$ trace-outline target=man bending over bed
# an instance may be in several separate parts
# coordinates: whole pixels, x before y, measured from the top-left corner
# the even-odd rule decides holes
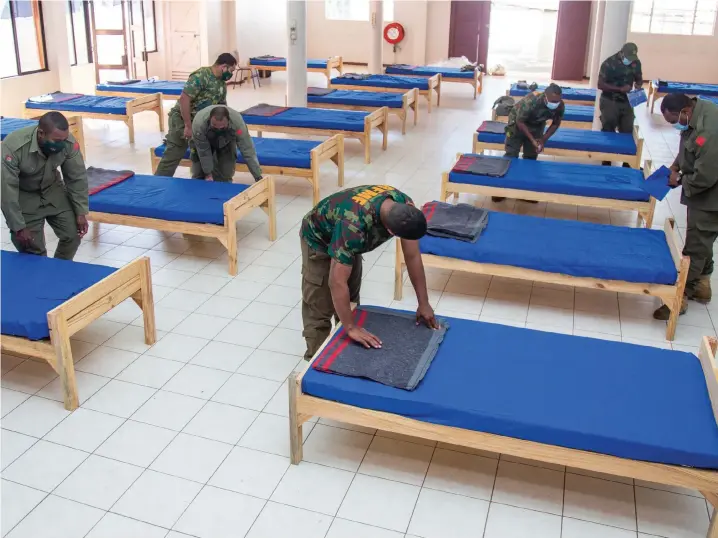
[[[86,216],[89,210],[87,174],[79,144],[70,133],[67,120],[61,113],[52,111],[45,114],[41,117],[37,126],[29,126],[10,133],[2,142],[2,198],[1,202],[2,212],[11,231],[11,239],[17,251],[46,256],[44,228],[46,220],[60,240],[53,256],[61,259],[72,260],[88,227]]]
[[[372,251],[394,236],[400,238],[408,273],[418,299],[417,320],[432,328],[439,328],[433,310],[429,303],[425,276],[418,241],[426,233],[427,223],[425,217],[408,196],[390,186],[377,186],[356,187],[338,192],[324,199],[303,218],[300,233],[302,257],[302,300],[303,334],[307,347],[304,359],[310,360],[330,334],[332,316],[338,318],[351,339],[367,348],[381,348],[381,341],[373,334],[354,324],[350,303],[359,303],[362,269],[362,254]]]
[[[226,106],[220,105],[215,105],[204,108],[197,113],[192,123],[193,137],[190,145],[191,149],[190,158],[192,162],[191,168],[192,178],[212,181],[231,182],[235,170],[237,147],[255,181],[262,179],[262,174],[252,139],[248,132],[246,125],[240,113]]]

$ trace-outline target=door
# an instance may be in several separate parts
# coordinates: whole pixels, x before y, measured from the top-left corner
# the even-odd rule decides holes
[[[449,57],[458,57],[465,56],[472,62],[477,62],[485,66],[488,54],[489,27],[491,8],[491,2],[487,0],[480,1],[472,0],[452,0],[451,4],[449,50]]]
[[[559,4],[557,27],[551,78],[555,80],[573,81],[583,79],[586,73],[586,59],[590,26],[592,2],[578,0],[566,1],[562,0]]]
[[[96,0],[91,3],[92,24],[94,29],[93,36],[93,52],[97,84],[111,80],[123,80],[129,78],[129,68],[126,35],[126,25],[123,0]]]
[[[169,2],[170,13],[171,43],[171,80],[186,80],[190,74],[201,66],[200,46],[199,13],[199,2],[182,1],[180,2]]]
[[[141,0],[130,0],[129,4],[130,30],[132,57],[131,67],[132,77],[137,78],[145,79],[149,78],[148,61],[148,56],[145,37],[146,33],[144,11],[144,2]]]

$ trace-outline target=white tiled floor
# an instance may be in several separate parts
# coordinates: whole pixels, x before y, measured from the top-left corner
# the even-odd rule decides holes
[[[240,275],[228,277],[225,251],[216,243],[120,226],[95,225],[79,251],[77,260],[117,265],[143,254],[152,259],[159,342],[150,348],[142,344],[140,312],[133,303],[125,303],[76,335],[73,345],[82,407],[71,415],[62,408],[59,381],[47,365],[2,356],[2,535],[12,538],[227,538],[453,538],[697,538],[706,535],[708,507],[699,493],[578,471],[379,432],[326,420],[305,425],[305,461],[296,468],[289,464],[286,380],[302,356],[297,227],[311,204],[311,188],[301,179],[277,178],[279,241],[269,243],[265,216],[257,211],[238,224]],[[431,271],[428,276],[431,298],[440,314],[644,344],[693,352],[701,334],[715,335],[717,307],[691,303],[672,345],[664,340],[664,325],[649,318],[657,302],[651,299]],[[347,141],[346,184],[385,183],[403,189],[419,203],[438,197],[440,176],[458,152],[470,150],[469,137],[509,81],[488,78],[484,94],[474,103],[466,86],[445,84],[441,107],[428,115],[424,104],[419,125],[401,137],[394,118],[387,152],[374,140],[372,165],[365,165],[359,143]],[[128,145],[126,129],[120,122],[85,121],[89,164],[149,173],[148,148],[162,140],[150,113],[138,117],[136,145]],[[390,244],[365,257],[364,302],[411,308],[414,298],[408,285],[403,302],[392,302],[393,252]],[[633,223],[631,213],[505,201],[494,209],[618,224]],[[645,155],[657,165],[671,162],[678,142],[676,132],[641,106],[636,113],[646,142]],[[284,76],[277,73],[257,91],[245,88],[229,91],[229,102],[239,109],[260,101],[283,104]],[[686,216],[675,191],[657,208],[656,227],[668,216],[675,216],[682,234]],[[336,171],[328,164],[321,177],[323,195],[336,190]],[[3,248],[12,248],[4,232]],[[311,76],[317,86],[324,78]],[[470,200],[488,206],[489,200]]]

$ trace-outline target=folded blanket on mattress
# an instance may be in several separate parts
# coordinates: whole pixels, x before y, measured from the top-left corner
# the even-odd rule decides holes
[[[89,195],[93,195],[126,179],[134,175],[134,172],[129,170],[115,170],[92,167],[87,168],[87,174],[89,191]]]
[[[290,109],[287,107],[283,107],[262,103],[251,107],[241,112],[242,115],[250,115],[268,117],[274,116],[286,111]]]
[[[307,95],[310,96],[324,96],[332,93],[336,91],[336,90],[328,88],[310,87],[307,90]]]
[[[476,175],[481,175],[493,177],[502,177],[506,175],[513,159],[505,158],[497,158],[481,155],[462,155],[453,168],[452,172],[466,173]]]
[[[419,66],[414,65],[404,64],[392,64],[390,67],[401,69],[408,69],[410,70],[415,69]]]
[[[107,81],[106,84],[111,85],[123,85],[134,84],[140,82],[140,79],[129,79],[131,80],[111,81]]]
[[[484,121],[477,130],[477,132],[489,133],[496,134],[505,134],[506,123],[497,121]]]
[[[427,234],[436,237],[448,238],[466,242],[475,243],[483,230],[488,225],[488,211],[468,204],[453,205],[441,202],[429,202],[423,206],[422,210],[426,216],[427,224]]]
[[[48,94],[44,94],[40,96],[31,97],[27,100],[34,103],[60,103],[75,99],[82,96],[82,94],[57,92]]]
[[[344,73],[341,78],[357,80],[366,80],[372,77],[368,74],[355,73]]]
[[[426,374],[445,334],[448,326],[445,322],[440,322],[440,329],[434,330],[416,322],[416,316],[413,314],[361,306],[353,313],[356,325],[365,329],[379,338],[382,343],[381,349],[367,349],[351,340],[343,327],[337,332],[314,362],[313,369],[351,377],[365,378],[385,385],[410,391],[414,390]]]
[[[282,60],[285,58],[283,57],[279,57],[272,55],[264,55],[260,56],[253,57],[250,59],[274,60]]]

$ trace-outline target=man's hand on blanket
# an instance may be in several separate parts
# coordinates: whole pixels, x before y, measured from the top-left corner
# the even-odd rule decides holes
[[[368,349],[372,348],[381,349],[382,343],[376,336],[360,327],[354,326],[347,330],[347,335],[354,341]]]
[[[78,215],[76,218],[77,229],[78,231],[78,235],[80,238],[84,237],[87,233],[89,228],[89,224],[85,215]]]
[[[424,305],[419,305],[419,306],[416,312],[416,324],[423,323],[428,327],[432,329],[439,329],[439,325],[435,317],[434,310],[428,303]]]
[[[33,239],[32,234],[28,228],[24,228],[19,230],[15,233],[15,237],[18,242],[23,248],[28,249],[33,246]]]

